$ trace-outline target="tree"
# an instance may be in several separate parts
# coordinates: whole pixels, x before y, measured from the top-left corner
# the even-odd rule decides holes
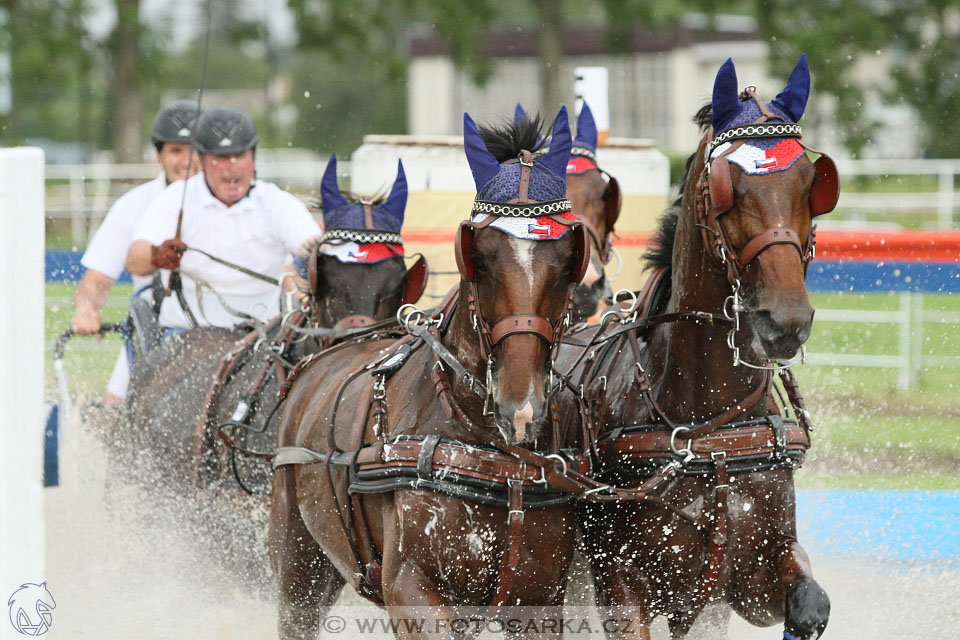
[[[120,163],[132,163],[141,161],[143,143],[141,124],[143,117],[143,92],[141,84],[141,60],[140,37],[141,29],[139,7],[140,0],[116,0],[117,24],[111,36],[109,46],[112,65],[112,137],[114,160]]]
[[[837,101],[835,115],[849,149],[856,154],[869,142],[876,124],[863,115],[868,94],[873,93],[891,104],[906,104],[914,110],[922,124],[923,143],[928,154],[943,157],[957,157],[960,146],[960,130],[951,124],[960,107],[960,10],[953,0],[906,0],[898,2],[878,3],[868,0],[806,0],[800,3],[783,0],[756,0],[754,10],[761,32],[769,38],[774,69],[785,76],[801,52],[805,52],[816,75],[816,89],[834,95]],[[858,64],[863,58],[884,55],[892,64],[892,77],[864,77],[858,73]]]

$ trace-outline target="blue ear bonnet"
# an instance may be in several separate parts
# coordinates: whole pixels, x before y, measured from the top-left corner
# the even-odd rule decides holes
[[[519,188],[521,168],[520,163],[502,164],[500,171],[478,191],[476,199],[484,201],[503,203],[519,197]],[[563,199],[566,193],[566,179],[541,166],[539,162],[535,162],[531,170],[528,194],[530,199],[542,202]]]
[[[339,191],[336,176],[336,157],[332,154],[321,183],[321,200],[323,211],[324,229],[328,231],[334,229],[366,229],[363,204],[348,201]],[[407,185],[403,169],[402,162],[398,162],[398,172],[396,180],[386,201],[378,205],[372,205],[371,210],[373,225],[375,230],[400,233],[403,221],[407,196]]]
[[[582,106],[577,122],[577,134],[573,144],[575,149],[585,149],[595,154],[598,141],[598,134],[594,117],[586,101],[584,99]]]
[[[736,71],[732,59],[728,58],[719,69],[714,84],[712,100],[712,117],[713,135],[716,136],[730,129],[751,124],[761,116],[760,108],[753,99],[741,100]],[[766,103],[766,107],[774,114],[784,118],[785,122],[796,123],[802,117],[810,91],[810,74],[805,54],[802,53],[789,78],[785,89],[773,100]],[[752,139],[749,145],[762,149],[772,148],[782,139]]]
[[[521,166],[519,162],[509,161],[501,165],[487,149],[470,115],[464,114],[464,147],[477,189],[477,200],[504,203],[519,197]],[[550,149],[532,164],[528,192],[529,199],[541,202],[564,199],[566,194],[566,166],[569,160],[572,141],[566,108],[562,106],[553,124]]]

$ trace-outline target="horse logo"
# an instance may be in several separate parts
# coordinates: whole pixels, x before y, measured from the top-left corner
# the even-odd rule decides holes
[[[52,615],[51,610],[55,608],[56,604],[51,594],[46,587],[46,581],[40,584],[26,583],[21,585],[19,589],[14,592],[8,600],[9,614],[11,625],[21,634],[34,637],[44,635],[49,629],[52,622]]]

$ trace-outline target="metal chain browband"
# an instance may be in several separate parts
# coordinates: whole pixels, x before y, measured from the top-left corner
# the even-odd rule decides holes
[[[499,203],[477,200],[473,203],[472,213],[481,213],[504,217],[533,218],[572,211],[572,203],[567,199],[561,199],[552,201],[525,204]]]
[[[759,123],[740,127],[726,131],[715,137],[706,147],[705,158],[708,164],[714,150],[725,142],[738,139],[755,138],[802,138],[801,126],[797,124],[773,124]]]
[[[320,238],[319,245],[332,240],[339,240],[356,242],[362,244],[384,243],[393,244],[403,244],[402,236],[398,233],[389,232],[365,229],[333,229],[323,233]]]
[[[571,157],[584,157],[596,162],[596,156],[595,152],[588,148],[579,146],[573,146],[571,152]]]

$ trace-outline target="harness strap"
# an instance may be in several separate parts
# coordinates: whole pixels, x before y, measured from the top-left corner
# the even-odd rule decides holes
[[[517,314],[508,316],[495,324],[491,330],[490,337],[492,344],[496,345],[505,338],[515,334],[526,333],[534,334],[551,345],[555,336],[553,326],[543,316],[528,314]]]
[[[804,258],[804,250],[795,232],[788,228],[770,228],[752,239],[744,247],[739,257],[735,255],[731,256],[745,269],[757,256],[767,249],[775,245],[786,244],[795,247],[802,262]]]
[[[721,454],[714,457],[716,468],[716,483],[714,489],[714,506],[712,516],[713,524],[708,542],[705,562],[701,577],[701,583],[690,609],[670,618],[670,629],[674,638],[682,638],[686,636],[695,621],[710,599],[721,578],[729,538],[728,529],[729,487],[725,456]]]
[[[499,571],[497,591],[493,601],[492,608],[494,612],[508,604],[520,561],[522,547],[524,518],[523,503],[523,486],[521,482],[508,482],[508,497],[509,507],[507,523],[507,538],[503,557]]]

